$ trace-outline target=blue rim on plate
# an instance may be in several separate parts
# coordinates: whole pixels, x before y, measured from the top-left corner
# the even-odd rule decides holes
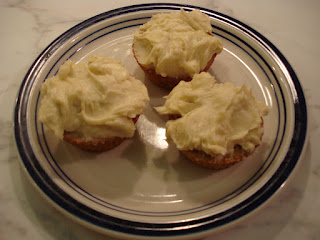
[[[306,142],[307,128],[307,110],[304,95],[298,79],[289,63],[276,47],[263,36],[250,27],[235,19],[212,10],[189,5],[177,4],[144,4],[125,7],[106,12],[91,18],[75,26],[60,36],[43,51],[31,66],[22,83],[17,99],[14,118],[16,143],[23,163],[27,171],[33,180],[41,190],[46,195],[58,206],[75,217],[97,228],[130,236],[173,237],[204,233],[237,220],[256,209],[272,196],[286,181],[298,162]],[[39,89],[34,91],[34,84],[47,62],[52,59],[58,48],[73,38],[77,40],[66,52],[55,59],[44,77],[55,75],[59,63],[79,52],[82,48],[78,48],[76,44],[87,38],[86,46],[103,35],[93,36],[107,26],[99,28],[89,35],[79,38],[74,38],[78,33],[98,24],[132,13],[138,14],[148,12],[150,16],[144,15],[138,19],[137,17],[122,21],[129,23],[112,31],[143,24],[134,21],[149,19],[153,11],[175,11],[181,8],[188,10],[199,9],[209,15],[212,19],[235,29],[236,32],[229,32],[222,27],[213,25],[215,30],[214,34],[224,38],[223,31],[229,36],[227,40],[233,43],[246,52],[256,63],[264,71],[260,65],[266,65],[271,76],[275,79],[273,83],[278,92],[275,96],[278,106],[281,102],[284,113],[282,124],[284,129],[287,121],[285,97],[280,82],[285,81],[289,89],[293,115],[292,137],[281,163],[267,181],[254,193],[230,208],[218,213],[207,214],[198,218],[183,219],[185,221],[149,222],[129,220],[103,213],[89,207],[71,196],[53,181],[44,169],[35,152],[28,131],[30,124],[28,120],[30,116],[30,95],[36,94],[37,98],[33,112],[36,112],[39,96]],[[276,58],[278,66],[285,78],[280,81],[272,68],[261,54],[261,49]],[[275,155],[266,163],[271,164],[281,146],[283,135],[279,135],[278,144],[275,148],[275,142],[271,152]],[[256,43],[255,48],[249,44],[237,34],[239,32]],[[129,211],[139,214],[152,215],[154,212],[138,211],[122,208],[123,211]],[[184,211],[177,211],[163,214],[174,214],[184,216]],[[38,133],[38,138],[46,139],[43,129]],[[216,203],[212,202],[200,208],[213,208]],[[251,53],[259,57],[259,61],[252,57]],[[116,23],[109,23],[108,27],[118,25]],[[37,127],[37,115],[33,124]],[[51,155],[49,147],[47,149],[47,155]],[[186,214],[197,210],[189,209]],[[248,182],[246,188],[255,182]],[[238,46],[236,40],[243,45]],[[248,51],[243,49],[248,47]],[[279,118],[282,113],[278,113]],[[108,34],[113,32],[109,30]],[[99,202],[99,199],[94,199]]]

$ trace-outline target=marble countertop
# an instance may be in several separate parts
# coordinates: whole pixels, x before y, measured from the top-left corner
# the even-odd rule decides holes
[[[81,1],[71,0],[42,1],[38,0],[3,0],[0,4],[1,61],[0,82],[0,195],[0,240],[19,239],[32,240],[43,239],[50,240],[65,239],[106,240],[113,239],[88,229],[66,217],[48,202],[28,179],[19,162],[19,156],[16,149],[13,128],[13,112],[16,96],[22,80],[31,64],[46,46],[62,33],[81,21],[105,11],[124,6],[141,3],[148,3],[152,1],[139,1],[119,0],[115,1],[93,0],[85,0]],[[287,183],[279,193],[253,214],[247,217],[242,221],[206,238],[206,240],[249,239],[272,240],[320,239],[320,163],[319,159],[320,153],[319,143],[320,139],[319,121],[320,117],[320,84],[317,71],[320,66],[320,48],[317,40],[320,36],[320,30],[318,25],[320,21],[320,2],[315,0],[300,1],[296,0],[288,1],[283,0],[259,1],[249,0],[243,1],[229,0],[225,1],[217,0],[208,0],[198,1],[185,0],[172,2],[196,5],[218,11],[237,19],[250,26],[262,34],[268,39],[280,50],[290,63],[295,71],[302,85],[307,99],[309,118],[309,142],[304,155]]]

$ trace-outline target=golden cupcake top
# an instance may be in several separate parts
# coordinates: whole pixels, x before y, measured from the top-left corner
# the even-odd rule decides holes
[[[212,28],[209,16],[198,10],[187,12],[182,9],[178,12],[162,13],[154,15],[149,21],[141,26],[135,34],[133,43],[134,53],[140,64],[149,69],[155,69],[156,73],[164,77],[175,77],[192,76],[204,69],[214,54],[220,53],[223,48],[221,43],[217,38],[212,35]]]
[[[269,111],[266,105],[258,101],[252,94],[251,90],[243,86],[236,86],[231,83],[217,83],[214,77],[207,73],[195,74],[191,82],[187,82],[181,81],[166,97],[165,105],[155,108],[159,114],[172,115],[177,115],[182,116],[175,120],[169,120],[166,125],[167,131],[167,137],[173,140],[179,150],[196,150],[203,151],[212,156],[219,154],[223,155],[232,154],[235,146],[240,145],[246,152],[253,152],[256,146],[260,144],[262,133],[263,135],[262,116],[267,115]]]
[[[74,63],[70,60],[66,61],[60,68],[57,75],[46,80],[41,87],[41,101],[39,111],[39,120],[55,133],[55,135],[62,139],[64,131],[71,132],[77,136],[86,140],[102,137],[132,137],[135,130],[135,126],[131,119],[142,113],[145,108],[145,101],[149,101],[148,93],[146,88],[142,82],[132,77],[120,62],[109,58],[97,55],[90,55],[87,62]]]

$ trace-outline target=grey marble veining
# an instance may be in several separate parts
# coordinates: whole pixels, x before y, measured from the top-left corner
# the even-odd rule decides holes
[[[0,77],[0,216],[0,240],[22,239],[31,240],[43,239],[54,240],[62,239],[66,240],[81,239],[110,240],[111,238],[88,229],[69,218],[52,206],[46,198],[36,189],[20,163],[15,144],[13,126],[13,112],[17,93],[28,68],[45,47],[57,37],[72,26],[90,17],[105,11],[135,3],[147,3],[152,1],[137,1],[133,2],[128,0],[110,1],[97,0],[67,1],[8,0],[0,2],[0,51],[2,55]],[[319,123],[320,119],[320,82],[318,78],[318,71],[320,64],[320,51],[318,40],[320,36],[319,27],[320,18],[318,13],[320,6],[319,1],[302,1],[294,0],[289,3],[283,0],[279,1],[209,1],[193,1],[189,0],[176,2],[194,4],[221,12],[244,22],[266,36],[284,55],[292,65],[303,87],[308,105],[309,121],[309,141],[305,153],[298,166],[281,191],[253,214],[211,236],[205,240],[256,239],[265,240],[269,239],[278,240],[320,239],[320,163],[319,159],[320,153],[319,143],[320,139]]]

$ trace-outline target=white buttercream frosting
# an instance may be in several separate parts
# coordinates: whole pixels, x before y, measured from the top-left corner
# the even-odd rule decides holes
[[[221,155],[232,154],[236,145],[240,145],[246,152],[250,152],[254,151],[255,147],[260,144],[262,133],[263,135],[262,119],[269,111],[266,105],[258,101],[252,94],[251,90],[243,86],[236,86],[231,83],[216,83],[215,78],[208,73],[203,73],[199,74],[195,74],[191,82],[187,82],[181,81],[170,93],[166,98],[165,105],[155,108],[160,114],[173,115],[177,115],[182,116],[175,120],[169,120],[166,125],[167,133],[168,138],[172,139],[180,150],[199,150],[213,156],[219,154]]]
[[[60,68],[57,75],[46,80],[41,87],[41,101],[39,111],[39,119],[60,138],[62,138],[64,131],[68,131],[83,139],[89,140],[93,138],[116,136],[121,137],[129,137],[133,136],[135,130],[135,126],[131,119],[142,113],[145,108],[145,101],[149,100],[147,90],[143,83],[131,76],[120,62],[112,59],[97,55],[90,55],[87,62],[74,63],[70,60],[66,61]]]
[[[141,26],[134,36],[133,46],[136,57],[141,65],[149,69],[155,69],[156,73],[166,77],[183,77],[188,76],[190,77],[204,69],[213,56],[221,52],[223,48],[221,43],[217,38],[212,35],[212,28],[209,17],[205,14],[198,10],[187,12],[181,9],[179,12],[163,13],[154,15],[148,22]]]

